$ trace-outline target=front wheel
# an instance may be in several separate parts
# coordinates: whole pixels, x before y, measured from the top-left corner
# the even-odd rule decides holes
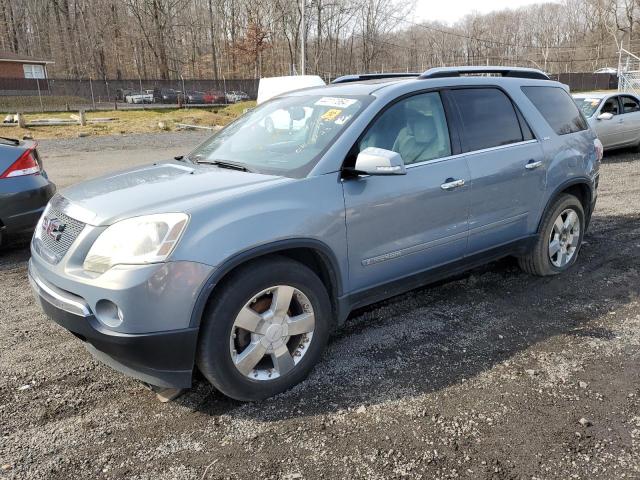
[[[331,321],[331,308],[329,298],[323,283],[314,272],[302,264],[283,257],[255,261],[232,273],[215,295],[205,315],[201,329],[197,355],[197,364],[201,372],[216,388],[229,397],[244,401],[261,400],[286,390],[303,380],[318,361],[327,342]]]
[[[519,258],[519,265],[525,272],[540,276],[556,275],[563,272],[569,268],[575,263],[582,243],[585,226],[585,215],[581,202],[575,196],[568,194],[562,194],[546,213],[542,221],[537,241],[533,249],[527,254]]]

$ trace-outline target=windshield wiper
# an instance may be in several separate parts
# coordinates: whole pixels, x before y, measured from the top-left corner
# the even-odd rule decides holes
[[[197,163],[200,164],[214,165],[220,168],[224,168],[242,171],[247,172],[252,172],[249,168],[244,165],[235,163],[217,160],[198,160]]]

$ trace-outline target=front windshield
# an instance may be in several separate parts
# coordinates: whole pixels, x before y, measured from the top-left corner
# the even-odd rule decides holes
[[[226,162],[242,166],[253,172],[298,177],[305,176],[315,165],[324,151],[362,110],[372,97],[365,96],[334,96],[311,95],[282,97],[270,101],[250,111],[206,141],[188,156],[190,160],[200,163]]]
[[[602,99],[600,98],[578,97],[574,97],[574,100],[578,107],[586,118],[590,117],[594,114],[598,107]]]

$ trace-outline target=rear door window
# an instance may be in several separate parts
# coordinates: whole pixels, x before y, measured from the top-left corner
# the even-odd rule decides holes
[[[518,116],[510,99],[500,90],[496,88],[475,88],[471,89],[454,89],[449,92],[459,111],[462,123],[463,137],[463,152],[473,151],[520,142],[524,139]],[[527,131],[527,137],[531,133]]]
[[[632,97],[628,96],[621,96],[622,110],[623,113],[630,113],[640,111],[640,105],[636,99]]]
[[[532,86],[530,87],[521,87],[523,92],[534,105],[555,132],[556,134],[561,135],[578,132],[587,129],[587,123],[569,94],[564,89],[559,87]]]

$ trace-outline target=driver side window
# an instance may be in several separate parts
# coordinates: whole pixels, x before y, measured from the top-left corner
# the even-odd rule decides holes
[[[400,154],[405,164],[411,164],[439,158],[451,155],[451,144],[444,110],[439,92],[430,92],[409,97],[396,103],[386,110],[370,127],[359,143],[357,150],[361,151],[369,147],[381,148],[394,151]]]
[[[620,112],[619,113],[619,108],[618,97],[617,96],[609,99],[603,104],[601,111],[601,113],[610,113],[614,115],[618,115]]]

